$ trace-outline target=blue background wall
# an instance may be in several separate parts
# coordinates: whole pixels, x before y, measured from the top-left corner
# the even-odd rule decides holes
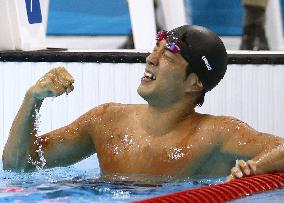
[[[50,0],[50,4],[47,35],[127,35],[131,28],[127,0]],[[187,0],[187,5],[191,4],[192,16],[191,15],[193,24],[203,25],[211,29],[221,35],[240,35],[242,30],[242,22],[243,8],[241,4],[241,0]],[[282,15],[284,11],[283,6],[284,0],[281,0],[282,10]]]
[[[47,33],[50,35],[124,35],[128,33],[130,29],[130,21],[127,2],[126,0],[50,0],[49,14],[48,21]]]

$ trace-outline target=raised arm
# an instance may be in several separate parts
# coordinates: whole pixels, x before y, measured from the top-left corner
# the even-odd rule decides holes
[[[27,169],[32,168],[36,166],[43,167],[66,166],[72,164],[81,160],[95,153],[95,147],[93,137],[94,128],[91,121],[92,119],[92,115],[96,109],[93,109],[82,116],[70,124],[66,126],[43,135],[38,137],[33,137],[33,141],[29,148],[28,162]]]
[[[255,130],[246,124],[236,119],[228,117],[218,117],[218,124],[224,128],[219,127],[219,134],[222,135],[223,142],[222,151],[229,153],[234,154],[241,157],[249,157],[249,160],[244,161],[242,160],[237,160],[236,166],[231,169],[231,174],[228,179],[229,180],[257,174],[270,173],[275,172],[284,171],[284,139],[277,136],[265,133],[259,132]]]
[[[74,79],[64,68],[60,67],[51,70],[46,74],[34,85],[27,91],[23,102],[15,118],[10,131],[8,139],[3,152],[3,168],[8,170],[21,171],[33,167],[34,163],[39,162],[43,165],[49,166],[64,165],[72,163],[93,152],[94,148],[91,138],[86,130],[87,129],[86,124],[81,126],[84,116],[83,116],[73,123],[63,128],[59,129],[37,138],[37,133],[35,125],[36,112],[38,112],[44,99],[47,97],[53,97],[58,96],[64,93],[70,93],[73,89]],[[62,156],[67,154],[71,155],[68,161],[63,161]],[[39,158],[45,153],[43,158]]]

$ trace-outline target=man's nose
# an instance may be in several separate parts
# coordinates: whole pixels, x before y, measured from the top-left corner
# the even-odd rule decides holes
[[[159,54],[155,53],[151,53],[146,59],[146,61],[147,65],[156,66],[160,65],[159,64]]]

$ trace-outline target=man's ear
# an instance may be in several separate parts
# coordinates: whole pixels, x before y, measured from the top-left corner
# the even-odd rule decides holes
[[[185,81],[185,93],[197,93],[202,91],[203,89],[203,85],[201,81],[200,81],[198,77],[195,73],[191,73],[187,78]]]

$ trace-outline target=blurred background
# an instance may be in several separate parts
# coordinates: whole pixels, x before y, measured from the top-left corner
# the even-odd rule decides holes
[[[120,48],[125,42],[131,30],[131,19],[127,0],[50,0],[49,5],[49,9],[47,25],[47,46],[74,49],[113,49]],[[184,4],[187,23],[201,25],[209,28],[221,36],[227,49],[239,49],[243,27],[243,21],[244,9],[241,0],[219,0],[215,1],[209,0],[184,0]],[[148,14],[148,7],[139,8],[147,19]],[[283,0],[280,0],[281,21],[283,17]],[[149,23],[146,18],[144,24]],[[173,12],[178,14],[179,10]]]

